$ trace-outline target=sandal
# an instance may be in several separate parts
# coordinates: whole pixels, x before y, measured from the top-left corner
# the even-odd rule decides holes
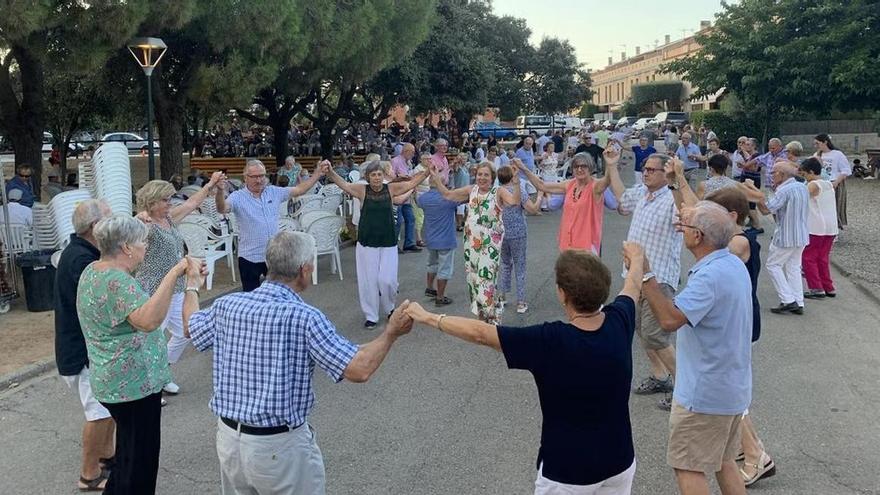
[[[416,246],[421,247],[425,247],[426,245],[424,241],[420,240],[419,239],[416,243]]]
[[[78,483],[78,490],[82,492],[99,491],[103,491],[109,478],[103,474],[103,473],[96,478],[91,480],[86,479],[81,476]]]
[[[445,296],[443,297],[439,297],[435,299],[435,306],[443,306],[451,304],[454,301],[450,298]]]
[[[739,469],[746,487],[750,486],[762,478],[766,478],[774,476],[776,472],[775,464],[766,452],[762,452],[759,462],[760,463],[754,464],[744,461],[744,468]],[[750,467],[755,469],[754,475],[750,475],[745,471],[745,467]]]

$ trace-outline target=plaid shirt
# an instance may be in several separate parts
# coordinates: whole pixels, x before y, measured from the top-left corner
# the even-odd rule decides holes
[[[625,215],[632,214],[633,218],[627,236],[627,240],[639,243],[643,247],[651,268],[660,283],[666,284],[675,289],[679,286],[681,268],[680,259],[682,244],[682,234],[676,231],[674,224],[677,220],[678,211],[675,205],[672,192],[665,186],[651,193],[643,183],[626,190],[621,197],[618,211]],[[626,276],[625,268],[622,275]]]
[[[283,425],[298,426],[305,422],[315,401],[311,382],[316,363],[334,380],[340,381],[347,366],[359,348],[336,333],[334,326],[319,310],[307,304],[289,287],[269,280],[251,293],[236,293],[219,298],[210,308],[196,312],[190,319],[189,327],[193,344],[200,352],[214,347],[213,372],[214,393],[209,405],[215,414],[252,426],[271,427]]]

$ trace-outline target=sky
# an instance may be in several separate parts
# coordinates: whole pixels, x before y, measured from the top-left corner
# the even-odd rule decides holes
[[[599,70],[607,66],[607,58],[612,55],[615,63],[619,62],[621,52],[626,51],[628,57],[634,56],[637,44],[643,53],[654,48],[655,40],[662,45],[666,34],[674,41],[693,34],[698,29],[701,20],[714,21],[714,14],[721,10],[721,0],[678,0],[671,3],[660,0],[493,0],[494,14],[524,18],[532,32],[531,41],[536,46],[544,36],[568,39],[575,48],[579,62],[583,63],[585,69]]]

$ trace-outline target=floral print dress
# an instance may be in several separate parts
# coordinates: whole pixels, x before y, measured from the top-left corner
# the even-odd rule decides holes
[[[464,229],[464,254],[467,286],[468,285],[472,313],[487,322],[494,323],[499,320],[500,313],[496,307],[496,282],[500,264],[501,248],[504,231],[501,215],[502,210],[497,202],[497,188],[493,187],[485,194],[479,193],[478,186],[474,186],[470,194],[468,214]]]

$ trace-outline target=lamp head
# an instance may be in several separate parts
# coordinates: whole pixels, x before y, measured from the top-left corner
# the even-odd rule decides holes
[[[160,38],[146,37],[132,39],[127,47],[139,65],[144,71],[147,76],[150,76],[153,70],[167,51],[167,46]]]

